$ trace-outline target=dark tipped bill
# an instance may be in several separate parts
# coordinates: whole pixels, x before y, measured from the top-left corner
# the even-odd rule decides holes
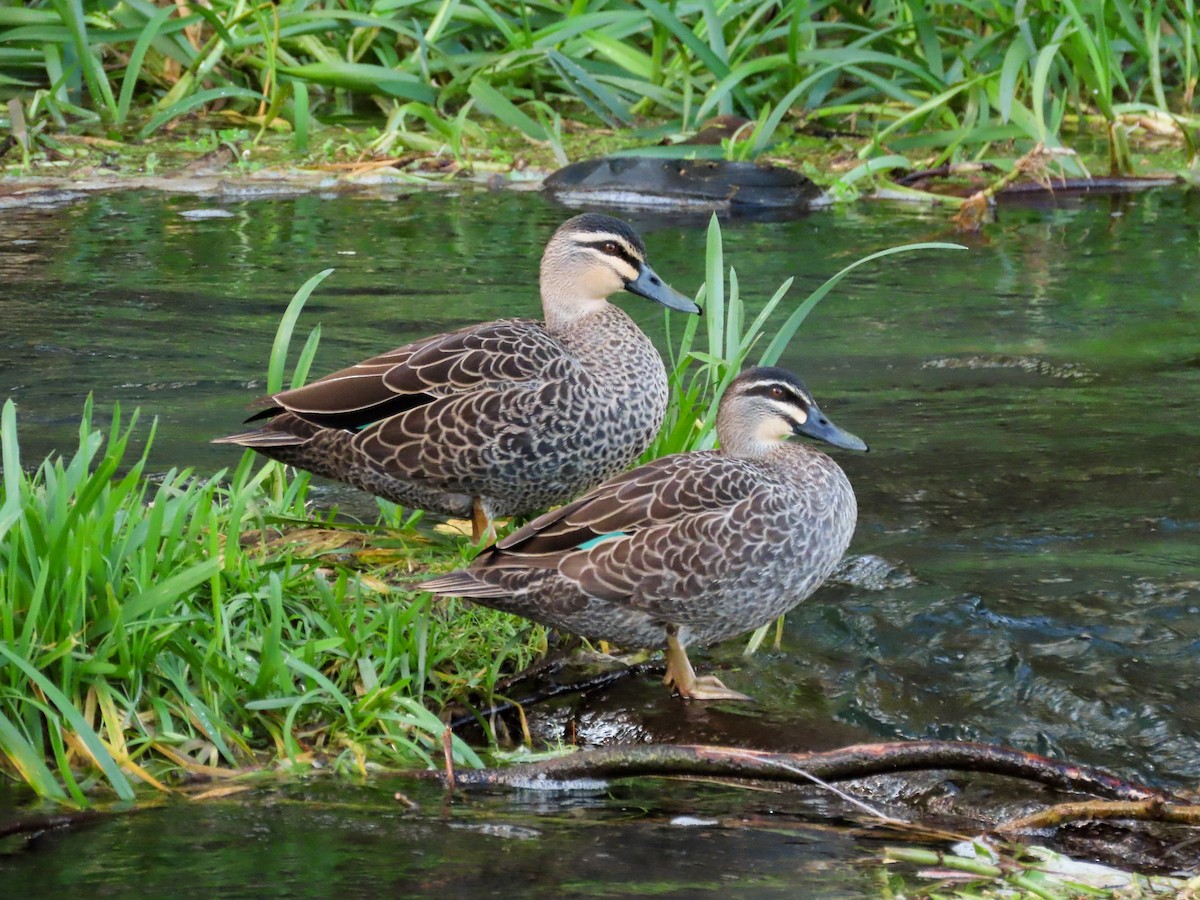
[[[795,432],[823,441],[840,448],[859,451],[865,451],[869,449],[866,443],[856,436],[838,427],[827,418],[816,405],[812,405],[809,409],[809,415],[804,423],[794,428]]]
[[[701,310],[692,300],[667,285],[653,270],[647,263],[641,263],[637,278],[625,283],[626,290],[657,302],[672,310],[700,314]]]

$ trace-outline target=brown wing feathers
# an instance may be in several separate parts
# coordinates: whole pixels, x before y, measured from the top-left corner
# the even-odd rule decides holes
[[[574,577],[598,563],[614,573],[625,567],[632,577],[652,566],[646,556],[660,554],[658,542],[644,534],[649,529],[693,528],[692,520],[710,513],[718,517],[749,494],[755,488],[756,476],[744,469],[744,463],[713,453],[659,459],[613,480],[580,499],[536,519],[483,553],[470,567],[484,580],[488,568],[536,568],[557,566],[567,577]],[[621,534],[637,534],[634,540],[597,540]],[[610,589],[627,579],[614,575]]]
[[[504,320],[480,326],[473,326],[402,347],[331,374],[302,387],[274,394],[268,401],[269,406],[246,421],[255,421],[272,417],[286,411],[321,427],[357,430],[384,419],[422,407],[440,397],[489,384],[524,381],[536,377],[541,367],[562,350],[540,324],[529,320]]]

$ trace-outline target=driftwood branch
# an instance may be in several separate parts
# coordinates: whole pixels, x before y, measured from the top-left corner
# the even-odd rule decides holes
[[[875,775],[917,770],[952,769],[1012,776],[1052,787],[1121,801],[1150,801],[1165,804],[1179,802],[1177,797],[1137,783],[1122,780],[1097,769],[1079,766],[1008,748],[968,742],[914,741],[855,745],[829,751],[806,753],[781,753],[698,745],[636,745],[598,748],[543,761],[500,768],[455,772],[455,787],[527,786],[532,782],[554,783],[574,780],[650,776],[695,775],[767,780],[809,785],[814,777],[826,781],[842,781]]]
[[[1023,177],[1028,176],[1044,184],[1049,185],[1048,165],[1058,157],[1077,154],[1066,148],[1048,148],[1039,142],[1034,148],[1017,160],[1012,169],[990,185],[968,197],[952,219],[956,229],[963,232],[975,232],[979,230],[985,213],[995,196]]]
[[[1156,798],[1142,801],[1095,801],[1058,804],[1031,815],[1011,820],[997,827],[996,831],[1007,834],[1045,829],[1076,821],[1131,820],[1190,825],[1200,825],[1200,805],[1168,803]]]

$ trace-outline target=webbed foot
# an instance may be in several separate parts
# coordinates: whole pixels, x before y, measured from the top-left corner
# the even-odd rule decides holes
[[[696,677],[690,687],[686,692],[682,686],[676,685],[681,697],[692,700],[724,700],[753,701],[752,697],[727,687],[715,676]]]
[[[751,697],[726,687],[716,676],[697,677],[684,648],[673,630],[668,630],[667,669],[664,683],[675,688],[681,697],[692,700],[728,700],[751,701]]]

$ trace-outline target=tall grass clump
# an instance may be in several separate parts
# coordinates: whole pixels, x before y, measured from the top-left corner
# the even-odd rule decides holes
[[[125,425],[117,412],[106,434],[93,426],[91,401],[84,408],[78,448],[70,456],[49,458],[31,475],[20,468],[15,407],[10,400],[3,409],[4,492],[0,527],[0,764],[49,799],[83,805],[89,791],[102,786],[128,800],[139,783],[165,789],[174,775],[227,773],[248,766],[325,756],[342,768],[364,771],[367,761],[393,765],[431,765],[444,726],[424,702],[435,708],[456,690],[476,686],[497,657],[521,652],[515,630],[472,621],[467,635],[454,607],[434,611],[404,592],[378,592],[319,554],[260,547],[265,537],[282,526],[308,522],[301,481],[291,481],[281,495],[270,489],[279,472],[246,456],[228,478],[201,479],[184,469],[148,474],[149,441],[139,454],[130,448],[137,416]],[[478,765],[474,753],[455,741],[459,762]],[[481,648],[477,629],[495,628]]]

